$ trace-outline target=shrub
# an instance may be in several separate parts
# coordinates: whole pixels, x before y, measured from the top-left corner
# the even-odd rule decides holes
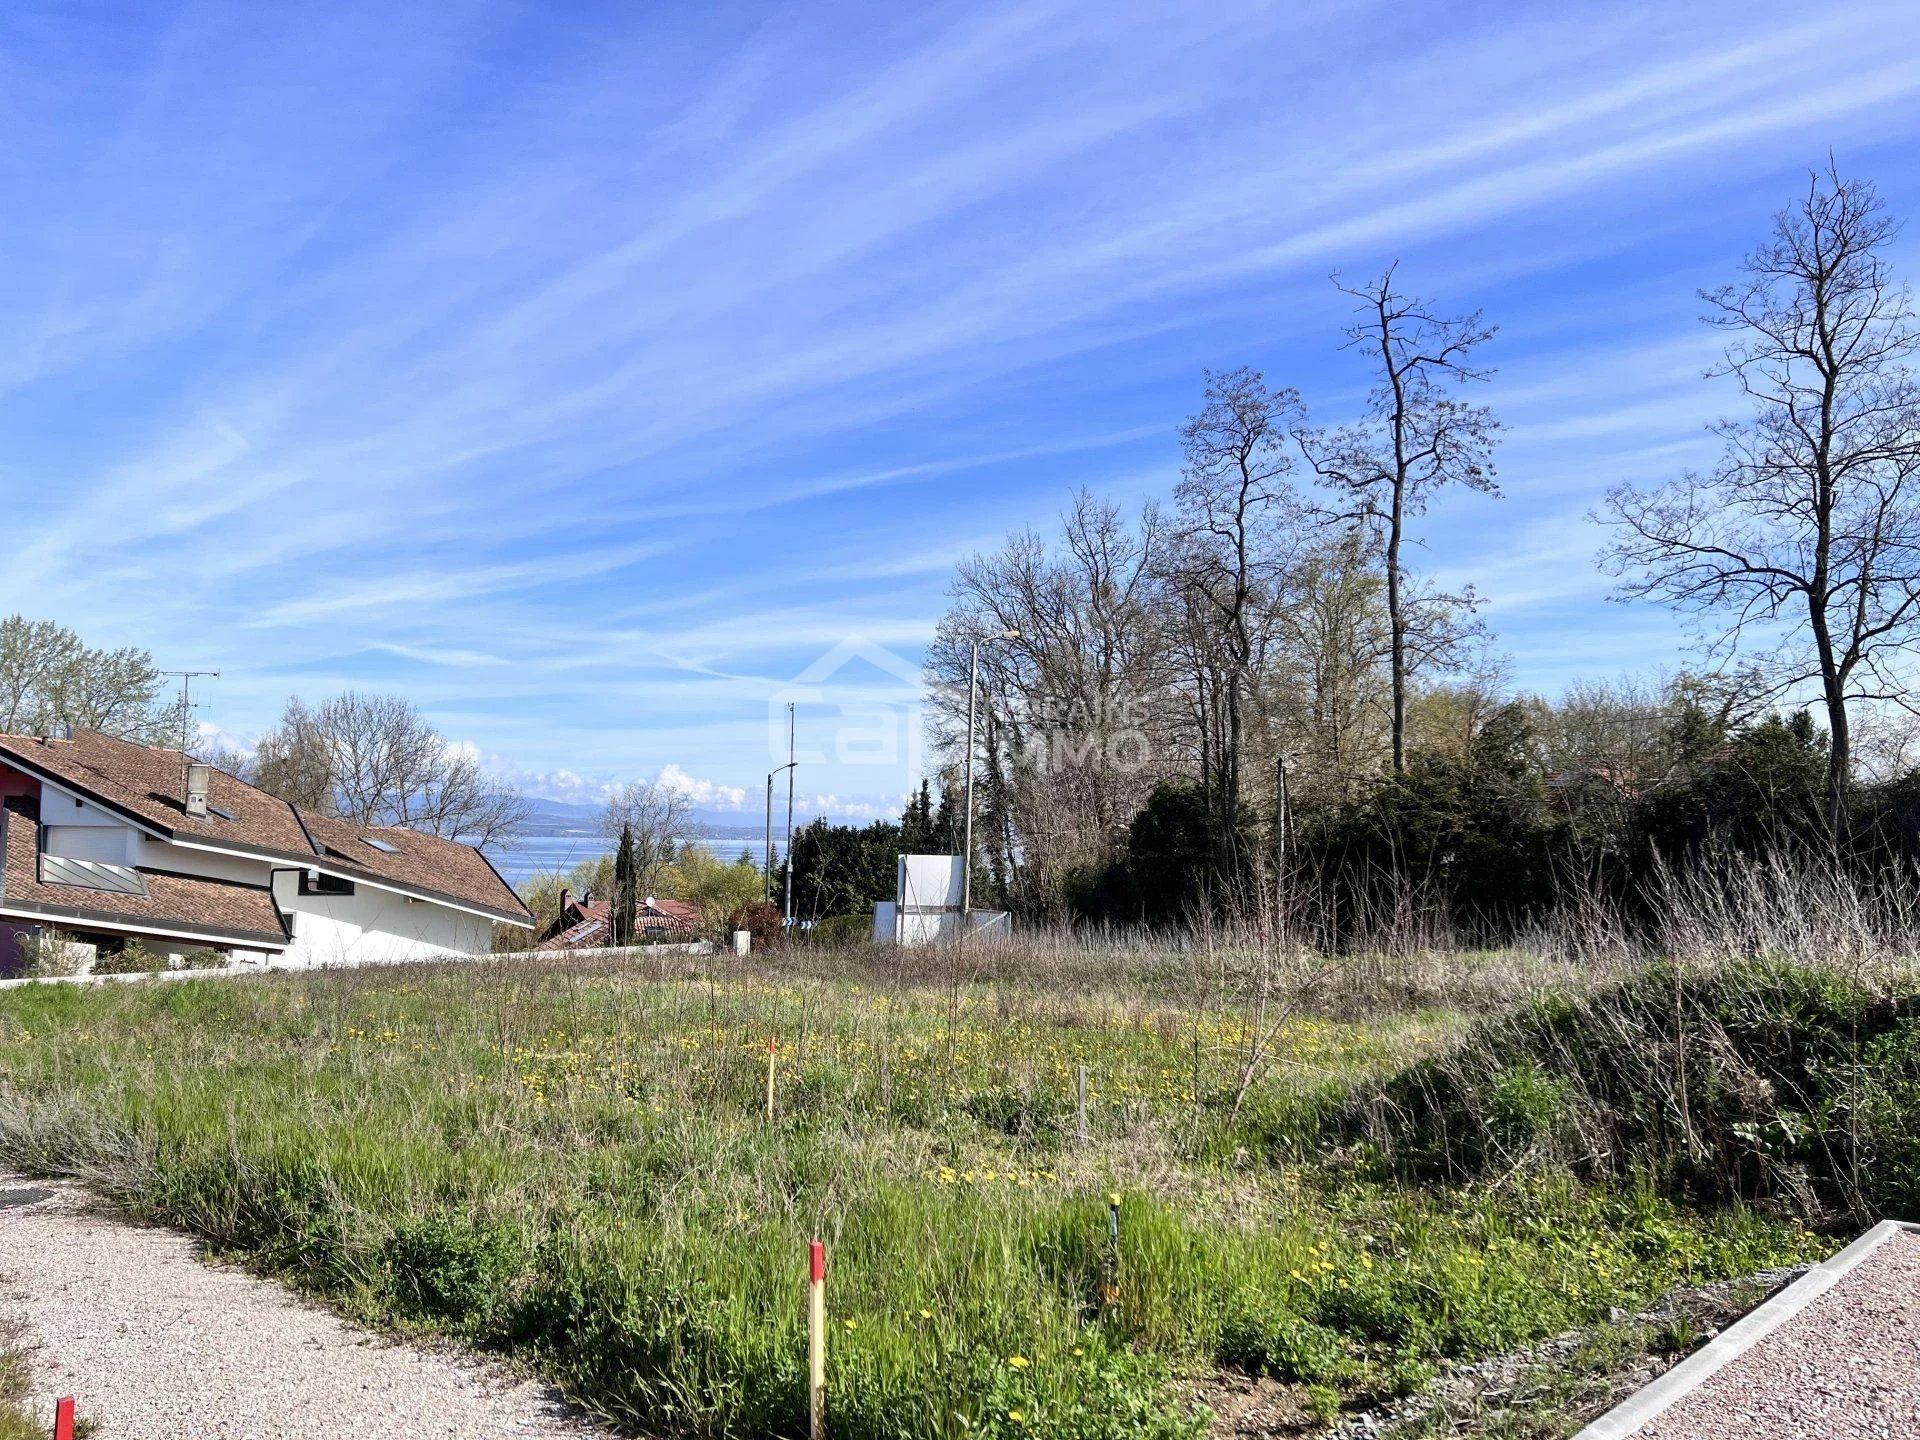
[[[870,915],[847,914],[829,917],[817,923],[808,934],[809,940],[815,943],[838,946],[858,945],[870,940],[872,933],[872,919]]]
[[[33,933],[19,933],[15,939],[20,975],[41,978],[75,975],[84,961],[84,949],[76,942],[58,931],[48,929]]]
[[[168,968],[167,961],[164,956],[150,950],[137,940],[129,940],[121,949],[96,955],[90,973],[97,975],[109,975],[155,973]]]
[[[1222,1326],[1217,1359],[1254,1375],[1269,1375],[1281,1380],[1305,1384],[1329,1382],[1347,1377],[1356,1369],[1337,1332],[1310,1320],[1278,1301],[1269,1289],[1241,1293],[1230,1306]]]
[[[501,1228],[485,1226],[464,1217],[432,1217],[399,1219],[383,1253],[392,1293],[400,1313],[419,1318],[444,1320],[466,1333],[483,1333],[501,1308],[509,1284],[525,1263],[518,1236]]]
[[[225,968],[231,961],[227,953],[208,947],[195,947],[184,952],[180,957],[180,968],[195,970]]]
[[[751,933],[753,950],[759,951],[779,945],[784,941],[783,913],[779,906],[764,900],[750,903],[735,910],[728,919],[727,928],[729,935],[740,930],[747,930]]]

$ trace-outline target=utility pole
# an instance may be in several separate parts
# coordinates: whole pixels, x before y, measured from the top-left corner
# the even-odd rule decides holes
[[[1016,629],[1009,629],[993,636],[973,638],[970,642],[970,663],[968,691],[966,752],[964,765],[965,785],[963,836],[963,889],[959,937],[964,944],[971,911],[971,873],[973,854],[972,840],[974,811],[973,788],[973,769],[975,746],[975,704],[980,646],[988,641],[1018,639],[1021,633]]]
[[[180,670],[166,670],[158,673],[168,676],[177,676],[180,680],[180,751],[182,759],[182,803],[185,804],[188,790],[188,768],[191,763],[189,755],[193,707],[190,697],[190,683],[193,678],[219,678],[220,671]]]
[[[795,792],[795,774],[797,763],[795,756],[796,708],[794,702],[789,702],[789,761],[785,767],[788,779],[788,788],[786,821],[783,920],[784,926],[790,929],[793,923],[793,816]]]
[[[774,857],[772,820],[773,808],[774,780],[783,771],[791,771],[791,762],[786,766],[778,767],[767,774],[766,780],[765,857],[763,868],[763,901],[770,904],[772,892],[771,869]],[[788,850],[789,869],[790,863],[791,841],[789,827]]]

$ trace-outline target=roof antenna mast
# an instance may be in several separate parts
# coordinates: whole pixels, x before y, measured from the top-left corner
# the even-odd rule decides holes
[[[191,759],[189,752],[192,723],[193,706],[190,696],[190,686],[192,678],[219,678],[220,672],[216,670],[163,670],[160,675],[178,677],[180,681],[180,751],[182,759],[182,804],[186,805],[190,781],[189,774]]]

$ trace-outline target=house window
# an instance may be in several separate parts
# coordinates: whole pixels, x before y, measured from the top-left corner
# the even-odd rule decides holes
[[[303,896],[352,896],[355,892],[355,885],[352,881],[324,872],[301,871],[298,893]]]

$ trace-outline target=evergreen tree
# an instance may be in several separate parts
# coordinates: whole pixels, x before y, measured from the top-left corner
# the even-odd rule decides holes
[[[934,832],[933,807],[929,782],[923,777],[918,793],[909,800],[903,812],[900,824],[900,843],[903,853],[937,853],[938,841]]]
[[[943,788],[931,819],[930,830],[933,842],[930,848],[936,853],[959,854],[962,844],[961,817],[953,799],[953,789],[943,782]]]
[[[635,936],[638,902],[636,864],[631,825],[623,826],[616,856],[610,934],[613,945],[619,947],[631,945]]]

